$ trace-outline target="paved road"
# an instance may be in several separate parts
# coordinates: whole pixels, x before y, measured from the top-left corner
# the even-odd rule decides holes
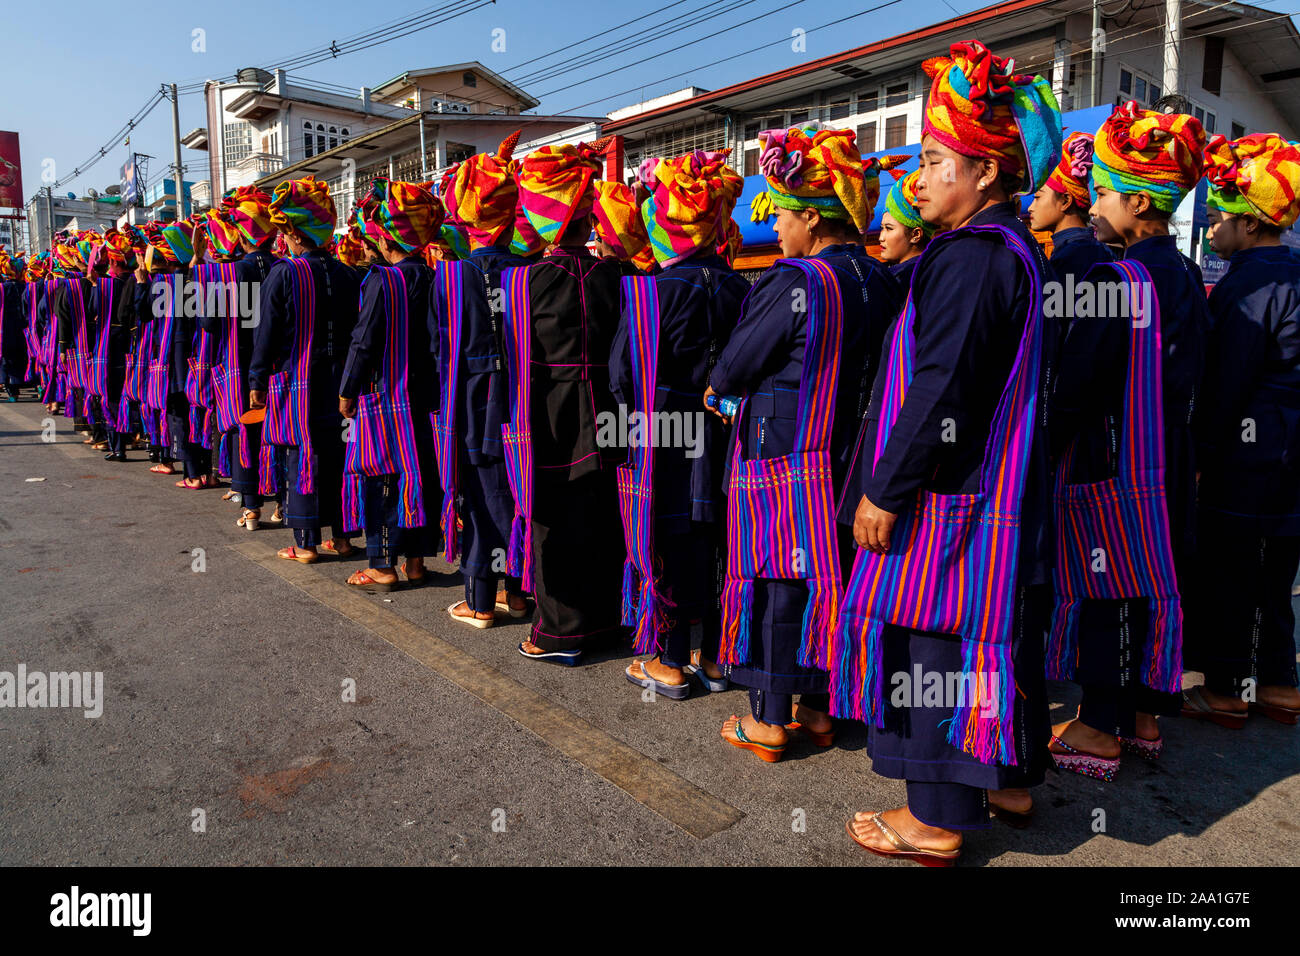
[[[455,626],[443,610],[461,593],[454,570],[435,561],[436,586],[384,597],[358,594],[342,583],[354,561],[303,566],[273,559],[288,531],[236,529],[237,511],[212,491],[186,492],[147,471],[147,463],[110,464],[84,446],[61,415],[53,444],[41,439],[42,407],[26,401],[0,411],[0,671],[100,671],[104,678],[103,714],[95,720],[68,709],[0,709],[0,864],[493,864],[502,863],[886,865],[848,843],[842,825],[852,810],[898,805],[904,787],[871,773],[862,727],[844,724],[836,748],[821,753],[799,742],[784,762],[772,766],[726,746],[717,735],[723,718],[747,706],[741,690],[679,702],[643,699],[621,676],[628,655],[612,652],[573,670],[526,662],[514,650],[527,628],[518,621],[483,632]],[[1053,775],[1038,791],[1035,826],[1021,833],[999,825],[968,840],[964,862],[974,865],[1177,865],[1300,862],[1300,734],[1257,719],[1241,733],[1183,721],[1166,722],[1166,757],[1158,767],[1127,760],[1115,784]],[[1076,704],[1073,687],[1053,685],[1054,716],[1061,720]],[[205,571],[193,571],[196,547],[203,549]],[[345,682],[355,682],[355,702],[344,701]],[[195,832],[195,810],[203,811],[206,832]]]

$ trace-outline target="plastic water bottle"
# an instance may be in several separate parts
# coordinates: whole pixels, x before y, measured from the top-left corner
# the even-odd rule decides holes
[[[732,396],[720,396],[713,394],[707,397],[707,403],[709,407],[714,409],[727,419],[734,418],[739,408],[741,401],[738,397]]]

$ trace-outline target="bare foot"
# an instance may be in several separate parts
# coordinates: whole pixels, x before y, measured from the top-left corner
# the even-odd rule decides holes
[[[522,595],[509,593],[506,589],[501,589],[496,592],[495,599],[495,604],[506,604],[511,610],[522,611],[526,610],[526,600]]]
[[[828,714],[808,708],[801,702],[793,708],[793,719],[810,732],[822,734],[829,733],[834,729],[834,725]]]
[[[1136,716],[1135,730],[1136,736],[1145,740],[1152,741],[1160,738],[1160,733],[1157,716],[1139,712]]]
[[[479,620],[494,620],[494,614],[491,612],[479,612],[471,610],[465,601],[461,601],[451,609],[452,616],[467,619],[471,618]]]
[[[1293,687],[1281,685],[1267,685],[1258,687],[1257,694],[1257,701],[1264,704],[1292,709],[1300,709],[1300,689]]]
[[[673,667],[663,664],[659,655],[640,662],[642,672],[648,677],[665,684],[676,686],[684,685],[687,680],[681,668]]]
[[[751,741],[771,746],[782,746],[788,743],[788,734],[782,726],[763,723],[755,719],[752,715],[748,713],[738,720],[734,717],[725,722],[722,733],[729,740],[738,740],[735,729],[736,722],[740,724],[746,737]]]
[[[958,850],[962,845],[962,833],[927,825],[913,816],[908,807],[904,807],[884,811],[880,814],[882,821],[896,831],[900,837],[919,849],[942,851]],[[853,833],[867,845],[887,853],[895,851],[895,847],[872,821],[875,812],[857,812],[850,824]]]
[[[1211,691],[1203,685],[1200,689],[1201,697],[1214,709],[1234,713],[1248,713],[1248,702],[1235,695],[1222,695]]]
[[[1118,758],[1121,753],[1121,747],[1117,737],[1094,729],[1083,724],[1077,719],[1053,726],[1052,733],[1070,747],[1082,752],[1109,759]]]
[[[1025,788],[1011,788],[1000,790],[988,790],[988,799],[991,804],[1001,809],[1017,814],[1026,814],[1033,808],[1033,800],[1029,790]]]
[[[721,667],[714,661],[703,658],[700,650],[698,649],[692,651],[692,662],[701,669],[710,680],[720,680],[724,677],[724,673]]]

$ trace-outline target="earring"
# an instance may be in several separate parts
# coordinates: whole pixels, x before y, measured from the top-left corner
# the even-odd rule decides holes
[[[978,183],[978,187],[981,191],[987,189],[988,185],[985,181],[981,181]]]

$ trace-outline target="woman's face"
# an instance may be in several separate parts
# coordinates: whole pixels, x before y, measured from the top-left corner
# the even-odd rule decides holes
[[[908,232],[890,213],[886,212],[882,216],[879,240],[881,248],[881,260],[887,263],[892,264],[903,261],[909,251],[910,243]]]
[[[984,193],[977,188],[984,171],[980,164],[974,163],[927,135],[923,140],[915,193],[915,204],[921,217],[926,221],[946,230],[957,228],[971,218],[984,204]]]
[[[1097,186],[1096,191],[1096,198],[1089,211],[1090,217],[1098,240],[1107,244],[1123,243],[1123,236],[1136,225],[1136,219],[1128,206],[1124,194],[1108,188]]]
[[[1219,209],[1211,207],[1207,210],[1208,224],[1208,238],[1211,251],[1220,258],[1227,259],[1242,248],[1242,221],[1240,217],[1228,214]]]
[[[774,226],[783,256],[789,258],[804,258],[810,254],[813,242],[812,232],[808,221],[803,212],[777,207]]]

